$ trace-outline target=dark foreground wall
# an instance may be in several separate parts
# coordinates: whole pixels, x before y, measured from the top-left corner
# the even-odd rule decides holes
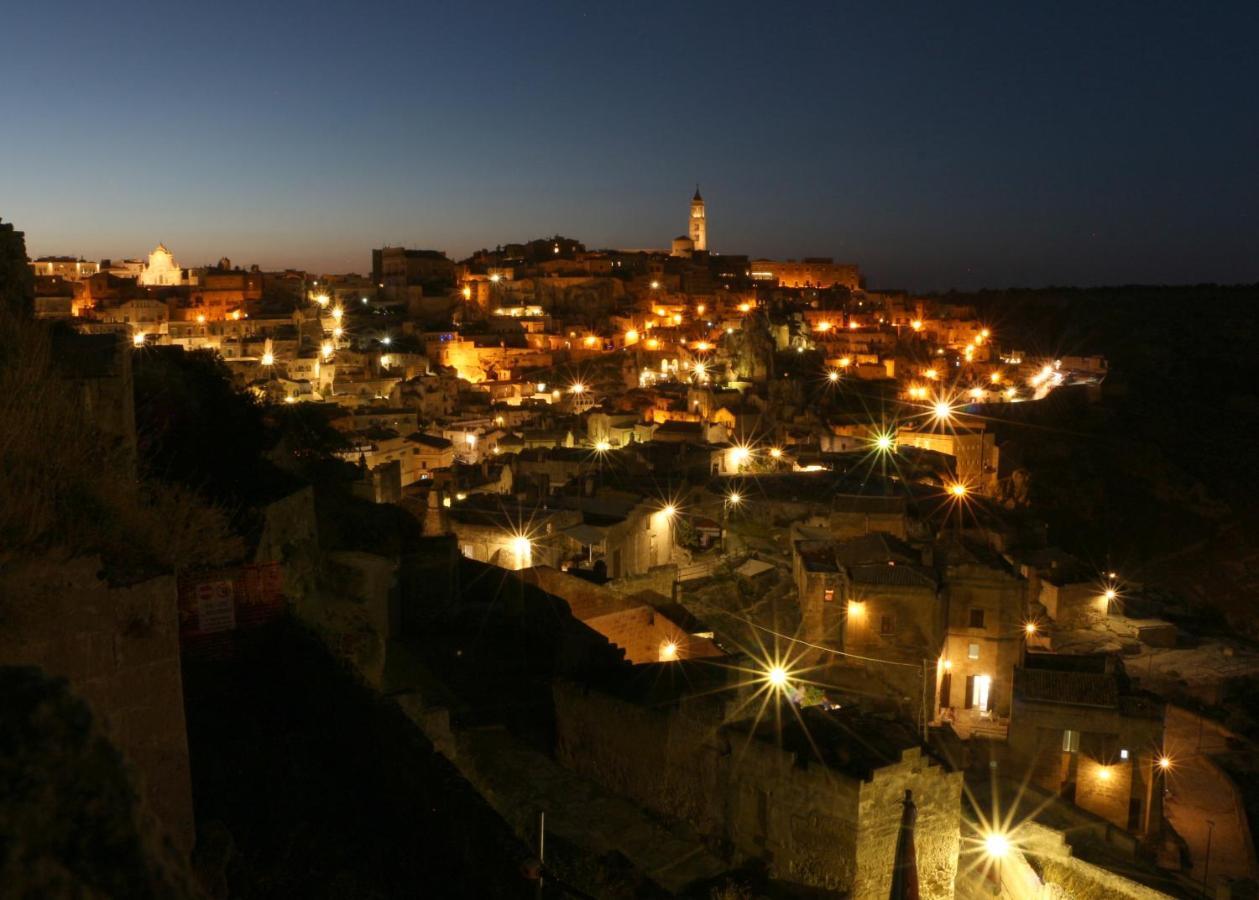
[[[353,680],[317,641],[287,621],[254,632],[239,647],[234,661],[187,663],[185,673],[198,839],[197,865],[216,894],[236,898],[291,897],[532,897],[532,886],[521,876],[521,865],[530,852],[395,706]]]

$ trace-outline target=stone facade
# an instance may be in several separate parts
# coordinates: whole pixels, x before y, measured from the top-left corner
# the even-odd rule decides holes
[[[922,898],[952,898],[958,852],[962,776],[922,756],[918,747],[905,750],[897,761],[875,768],[867,778],[858,777],[722,725],[721,707],[694,701],[672,709],[651,707],[560,682],[555,687],[557,755],[565,765],[664,816],[685,821],[708,838],[728,844],[736,858],[763,860],[773,877],[830,890],[843,891],[853,898],[885,898],[890,890],[892,866],[905,789],[911,789],[918,809],[916,844]]]

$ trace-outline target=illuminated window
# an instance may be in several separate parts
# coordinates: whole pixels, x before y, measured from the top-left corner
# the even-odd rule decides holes
[[[985,614],[983,609],[971,609],[969,612],[969,627],[976,628],[983,628]]]
[[[825,589],[823,598],[824,602],[834,602],[834,589]]]
[[[1079,748],[1079,739],[1080,735],[1078,731],[1068,729],[1063,731],[1062,748],[1064,752],[1077,752]]]
[[[980,655],[980,645],[974,641],[968,644],[967,658],[970,660],[978,660]]]
[[[1120,749],[1120,759],[1125,760],[1129,759],[1129,751],[1126,749]]]

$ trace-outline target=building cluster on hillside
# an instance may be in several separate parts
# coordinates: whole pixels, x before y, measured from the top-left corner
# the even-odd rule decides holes
[[[696,190],[684,233],[663,249],[595,250],[561,236],[481,250],[458,262],[437,251],[381,247],[367,276],[234,268],[229,261],[183,269],[161,244],[144,260],[34,259],[37,316],[70,320],[81,332],[122,334],[140,352],[158,343],[217,353],[239,385],[267,403],[315,404],[344,439],[340,457],[359,468],[366,496],[412,510],[430,535],[445,535],[463,559],[520,573],[513,577],[567,603],[571,614],[640,666],[690,665],[691,687],[664,696],[633,676],[554,688],[559,761],[661,815],[691,818],[700,834],[764,861],[776,877],[860,896],[888,896],[887,857],[907,790],[919,809],[924,896],[952,897],[963,824],[961,769],[983,749],[1102,829],[1111,850],[1127,841],[1131,857],[1176,870],[1179,850],[1163,809],[1171,758],[1163,731],[1163,702],[1127,674],[1123,657],[1168,640],[1169,629],[1121,573],[1093,571],[1054,547],[1029,506],[1029,476],[994,422],[1062,388],[1092,397],[1108,372],[1104,357],[1037,358],[1011,345],[972,309],[936,299],[868,288],[857,267],[828,259],[772,260],[710,251],[706,203]],[[764,698],[710,699],[703,672],[724,661],[729,669],[758,671]],[[777,742],[762,739],[765,721],[732,712],[740,700],[791,708]],[[721,602],[720,595],[751,597],[783,614],[783,626]],[[1070,652],[1087,633],[1125,636],[1100,652]],[[998,857],[1008,836],[989,822],[979,836]],[[741,783],[728,747],[754,747]],[[641,755],[644,734],[673,749],[667,758]]]

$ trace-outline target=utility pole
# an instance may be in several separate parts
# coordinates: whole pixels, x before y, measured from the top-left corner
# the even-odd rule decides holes
[[[538,827],[538,856],[539,868],[536,892],[538,900],[542,899],[544,892],[544,873],[545,865],[544,861],[545,847],[545,810],[539,812]]]
[[[1208,830],[1208,838],[1206,846],[1203,874],[1202,882],[1205,890],[1208,884],[1209,867],[1211,855],[1211,851],[1213,831],[1216,823],[1212,820],[1207,820]]]
[[[929,699],[928,682],[928,666],[929,660],[924,658],[922,662],[922,739],[925,745],[929,739],[928,716]]]

